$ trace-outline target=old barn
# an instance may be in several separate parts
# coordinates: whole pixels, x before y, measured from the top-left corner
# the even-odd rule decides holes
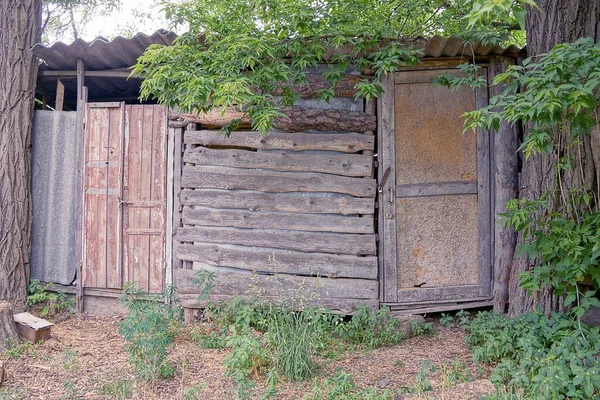
[[[197,271],[208,270],[216,274],[211,300],[224,300],[240,295],[324,305],[340,312],[351,313],[360,305],[391,307],[392,311],[413,313],[487,306],[505,299],[509,258],[503,229],[494,222],[507,200],[516,194],[518,129],[503,125],[498,135],[485,131],[463,133],[462,113],[488,104],[489,88],[452,90],[432,85],[432,79],[466,61],[476,61],[488,82],[523,54],[519,49],[465,44],[458,38],[416,39],[411,44],[424,50],[421,64],[401,70],[384,80],[385,93],[376,103],[354,99],[354,86],[366,72],[349,70],[329,103],[316,101],[316,92],[325,82],[318,69],[309,75],[310,84],[299,93],[302,98],[268,136],[249,131],[234,132],[229,138],[219,134],[219,126],[238,116],[234,112],[191,116],[178,114],[155,104],[139,104],[140,78],[130,78],[129,69],[150,44],[172,44],[175,34],[159,30],[151,36],[139,34],[131,38],[34,47],[34,52],[44,63],[39,72],[37,92],[46,109],[36,111],[32,144],[33,232],[31,275],[35,278],[77,295],[81,308],[93,313],[111,313],[119,311],[117,300],[125,282],[134,281],[142,288],[156,293],[173,283],[185,308],[200,308],[193,279]]]

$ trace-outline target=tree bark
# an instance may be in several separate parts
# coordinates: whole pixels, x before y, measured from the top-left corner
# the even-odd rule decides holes
[[[526,24],[528,57],[547,52],[558,43],[574,42],[581,37],[592,37],[597,43],[600,37],[600,2],[588,0],[537,0],[538,9],[529,7]],[[548,290],[533,296],[528,296],[526,292],[519,287],[518,273],[531,270],[537,260],[531,260],[526,256],[520,258],[515,256],[509,282],[509,315],[518,315],[528,311],[539,305],[545,313],[560,307],[560,302]],[[554,178],[556,161],[553,155],[541,154],[523,162],[519,194],[519,198],[537,199],[544,193],[555,189]],[[584,175],[582,179],[579,170],[566,171],[562,177],[564,184],[564,190],[584,185],[588,187],[597,183],[596,168],[593,159],[599,150],[597,146],[592,146],[590,138],[586,139],[581,147]],[[517,246],[523,243],[523,237],[519,234],[517,241]]]
[[[19,337],[17,328],[14,319],[13,315],[13,311],[9,302],[0,301],[0,334],[3,336],[0,336],[0,354],[13,345],[19,342]],[[0,375],[2,372],[0,370]]]
[[[29,275],[29,259],[31,222],[30,187],[30,137],[33,113],[35,86],[37,75],[37,61],[31,51],[32,46],[40,40],[41,8],[41,0],[13,0],[0,2],[0,191],[0,300],[6,300],[18,309],[24,304]],[[0,340],[6,335],[5,326],[0,325]]]
[[[349,131],[362,133],[376,130],[376,116],[361,112],[312,108],[288,107],[281,110],[287,117],[276,118],[273,124],[276,128],[296,132],[311,129],[322,131]],[[241,119],[240,127],[250,127],[250,122],[240,111],[231,109],[222,114],[220,110],[215,109],[207,113],[199,114],[183,114],[171,112],[169,116],[171,121],[178,121],[170,126],[178,124],[182,126],[192,123],[199,123],[206,127],[220,127],[236,119]]]

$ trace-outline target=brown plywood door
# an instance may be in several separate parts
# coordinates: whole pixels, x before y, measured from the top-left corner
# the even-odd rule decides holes
[[[433,86],[431,82],[440,73],[456,73],[451,70],[441,71],[414,71],[397,73],[393,81],[388,81],[388,100],[393,103],[388,105],[390,116],[386,132],[382,136],[383,146],[392,146],[393,150],[383,154],[382,166],[390,169],[393,178],[381,190],[384,218],[391,219],[383,233],[384,246],[388,247],[383,260],[384,270],[383,301],[394,303],[431,302],[450,300],[466,300],[490,295],[491,257],[489,183],[489,137],[487,132],[463,132],[463,114],[474,109],[487,100],[484,91],[474,91],[467,87],[452,91],[446,88]]]
[[[136,281],[140,288],[154,292],[161,292],[164,280],[165,228],[166,131],[165,108],[153,105],[125,105],[121,103],[89,103],[87,109],[85,139],[84,217],[84,287],[107,289],[122,289],[124,282]]]

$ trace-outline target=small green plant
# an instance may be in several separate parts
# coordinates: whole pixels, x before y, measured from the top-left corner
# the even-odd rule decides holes
[[[411,331],[413,336],[432,336],[435,332],[434,324],[431,322],[424,322],[417,320],[411,321]]]
[[[121,302],[127,306],[129,312],[126,318],[120,323],[119,332],[127,342],[126,347],[129,353],[129,359],[138,374],[142,379],[153,380],[159,378],[165,378],[175,373],[172,365],[166,361],[168,346],[174,342],[175,333],[182,321],[182,308],[173,304],[177,302],[174,296],[174,287],[167,287],[162,294],[150,294],[137,288],[134,283],[126,283]]]
[[[369,349],[373,349],[388,345],[397,344],[405,338],[406,334],[400,330],[400,321],[392,316],[387,308],[382,308],[378,310],[374,310],[368,307],[359,307],[349,322],[337,325],[336,333],[342,338],[352,343],[365,345]]]
[[[35,305],[43,305],[40,312],[41,316],[53,316],[62,311],[72,308],[74,304],[74,300],[68,297],[65,293],[60,291],[55,293],[47,291],[49,285],[44,286],[39,280],[32,279],[28,287],[27,305],[31,307]]]
[[[442,383],[442,388],[446,389],[458,383],[464,382],[468,382],[473,380],[473,375],[467,366],[462,362],[458,362],[458,361],[449,366],[445,364],[441,365],[439,369],[439,373],[441,377]]]
[[[63,367],[66,371],[73,372],[79,370],[78,354],[69,347],[68,347],[64,350],[63,361]]]
[[[130,398],[133,394],[133,382],[128,379],[114,379],[116,380],[105,381],[100,387],[96,393],[100,395],[109,397],[113,399],[121,400]]]
[[[445,313],[442,313],[439,322],[441,326],[447,327],[451,325],[454,319],[453,316]]]
[[[358,389],[351,374],[338,370],[336,375],[328,378],[320,385],[317,380],[313,384],[313,389],[311,394],[304,396],[303,400],[352,400],[356,399],[367,400],[390,400],[394,398],[393,393],[389,390],[373,388]]]
[[[82,390],[69,380],[68,379],[63,381],[63,386],[65,393],[62,397],[61,395],[61,400],[74,400],[82,396]]]
[[[415,376],[412,389],[412,393],[416,394],[421,395],[426,392],[432,390],[430,379],[431,374],[437,370],[431,361],[432,360],[427,359],[422,361],[420,370]]]
[[[20,387],[16,388],[11,387],[8,387],[0,389],[0,400],[27,400],[27,392],[25,388]]]
[[[207,300],[213,288],[214,276],[215,278],[214,272],[202,269],[197,271],[194,277],[193,281],[193,285],[200,289],[200,293],[198,297],[198,301],[203,302]]]
[[[469,326],[471,321],[470,316],[471,318],[471,314],[467,311],[463,310],[459,310],[455,315],[459,326],[464,328]]]
[[[43,343],[39,341],[37,344],[33,345],[27,342],[14,342],[12,343],[7,343],[5,352],[2,354],[5,358],[17,360],[24,356],[28,355],[32,355],[33,357],[37,357],[37,347]]]
[[[472,322],[468,339],[475,361],[495,365],[490,379],[498,387],[506,389],[507,398],[540,399],[590,399],[600,397],[600,363],[597,357],[600,351],[600,335],[599,328],[581,328],[577,321],[560,314],[548,317],[541,313],[529,313],[513,319],[487,312],[478,314]]]
[[[199,400],[201,399],[200,394],[200,392],[207,388],[209,386],[206,384],[200,384],[198,383],[186,389],[184,393],[183,394],[183,400]]]

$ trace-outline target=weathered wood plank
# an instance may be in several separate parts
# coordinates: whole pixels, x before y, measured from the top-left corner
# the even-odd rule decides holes
[[[201,147],[185,149],[184,162],[200,165],[232,167],[237,168],[257,168],[281,171],[314,172],[319,172],[345,176],[360,177],[370,176],[372,164],[372,157],[359,154],[308,154],[282,151],[278,152],[258,152],[243,150],[224,149],[218,150]]]
[[[376,256],[361,257],[346,255],[336,255],[320,253],[307,253],[253,249],[249,247],[211,244],[180,244],[176,250],[177,257],[186,261],[199,262],[217,267],[232,267],[250,271],[328,277],[360,278],[373,280],[377,279]]]
[[[267,192],[327,192],[347,194],[358,197],[368,197],[373,198],[375,194],[375,179],[344,177],[320,173],[283,172],[275,171],[247,170],[223,167],[191,166],[187,165],[183,167],[182,187],[189,188],[223,189],[236,190],[253,190]]]
[[[508,299],[508,287],[510,271],[517,240],[517,235],[513,228],[506,229],[496,221],[500,213],[506,212],[506,203],[517,196],[518,182],[518,144],[519,130],[515,123],[512,127],[508,122],[503,121],[497,134],[491,135],[493,148],[494,184],[495,199],[491,201],[495,208],[494,229],[493,279],[494,311],[500,313],[505,313]],[[490,83],[500,73],[505,72],[511,62],[506,58],[493,59],[489,79]],[[498,95],[505,89],[501,86],[493,86],[491,95]]]
[[[493,181],[491,179],[491,136],[489,131],[485,129],[477,129],[477,153],[478,201],[478,230],[479,246],[478,257],[479,271],[478,275],[479,289],[478,296],[491,296],[492,284],[493,259],[492,257],[493,227],[493,213],[491,195],[492,191],[491,186]],[[487,87],[475,89],[475,108],[479,109],[489,104]],[[482,68],[479,73],[487,78],[487,68]]]
[[[479,287],[476,285],[463,285],[465,286],[442,287],[423,287],[411,289],[406,289],[398,290],[398,303],[410,302],[437,301],[451,299],[455,299],[458,301],[464,301],[470,298],[475,298],[479,297]]]
[[[395,189],[396,182],[395,121],[395,86],[392,77],[387,77],[382,80],[384,88],[384,94],[378,99],[377,108],[379,124],[378,129],[379,145],[378,151],[380,164],[378,174],[380,189],[378,200],[379,206],[379,232],[381,236],[379,241],[380,299],[384,302],[395,302],[397,298],[396,227],[394,196],[393,190]],[[385,174],[387,181],[383,182]]]
[[[305,301],[310,298],[372,299],[376,299],[378,294],[377,287],[378,283],[374,280],[339,278],[311,277],[288,275],[265,275],[216,272],[214,276],[212,293],[233,296],[240,294],[261,295],[275,297],[280,296],[291,301]],[[176,283],[179,293],[185,294],[200,293],[199,288],[193,284],[197,270],[180,269],[176,271]]]
[[[324,307],[329,308],[332,312],[347,315],[351,315],[360,307],[368,307],[374,309],[379,309],[379,301],[375,299],[345,299],[325,297],[326,298],[318,298],[310,299],[302,304],[301,303],[299,308],[312,307]],[[198,294],[181,294],[179,297],[181,306],[185,308],[205,308],[209,302],[218,303],[231,301],[232,296],[219,294],[210,294],[207,301],[198,302]],[[279,304],[281,298],[277,296],[256,296],[248,294],[240,294],[237,297],[250,301],[256,298],[265,303]]]
[[[377,123],[376,117],[362,112],[339,110],[327,110],[311,108],[291,107],[280,109],[287,116],[276,119],[273,123],[273,126],[280,129],[296,132],[312,129],[322,131],[349,131],[358,132],[375,131]],[[211,127],[220,127],[235,120],[241,120],[240,126],[246,127],[250,125],[250,121],[241,111],[234,109],[227,109],[224,114],[220,109],[213,109],[207,113],[197,114],[180,113],[172,112],[169,117],[173,121],[179,121],[182,123],[199,123]]]
[[[374,233],[374,222],[372,218],[367,218],[310,214],[301,214],[236,210],[225,210],[206,208],[192,208],[185,206],[183,212],[183,223],[191,225],[249,228],[277,229],[322,232],[367,233]]]
[[[323,214],[321,213],[348,215],[355,214],[370,215],[374,214],[374,200],[367,198],[343,197],[303,196],[275,193],[263,193],[239,191],[227,191],[207,189],[200,189],[194,190],[184,189],[181,193],[181,201],[183,205],[194,206],[202,206],[214,208],[243,209],[254,211],[278,211],[298,213],[304,213]]]
[[[396,197],[412,197],[431,196],[455,194],[477,194],[477,181],[466,181],[462,182],[441,182],[417,184],[402,184],[396,186]]]
[[[185,131],[184,144],[198,144],[206,146],[232,146],[245,147],[264,150],[271,150],[275,149],[295,151],[314,150],[327,150],[351,153],[374,149],[374,136],[353,132],[337,134],[286,133],[280,132],[271,132],[263,136],[258,132],[232,132],[229,138],[217,131],[204,130],[200,131]]]
[[[376,256],[376,244],[375,235],[301,232],[287,232],[259,229],[249,231],[245,229],[195,226],[196,227],[183,227],[178,230],[177,240],[183,242],[194,242],[237,245],[252,247],[264,247],[299,251],[309,253],[313,252],[360,256],[371,255]]]
[[[181,225],[181,215],[182,211],[181,198],[181,191],[182,187],[181,184],[183,161],[182,163],[183,133],[183,128],[173,128],[174,133],[173,176],[174,176],[173,183],[173,191],[174,195],[173,204],[173,234],[176,238],[177,233]],[[173,252],[172,262],[173,264],[173,270],[183,267],[182,266],[181,260],[177,259]],[[173,248],[176,244],[175,239],[173,243]]]

